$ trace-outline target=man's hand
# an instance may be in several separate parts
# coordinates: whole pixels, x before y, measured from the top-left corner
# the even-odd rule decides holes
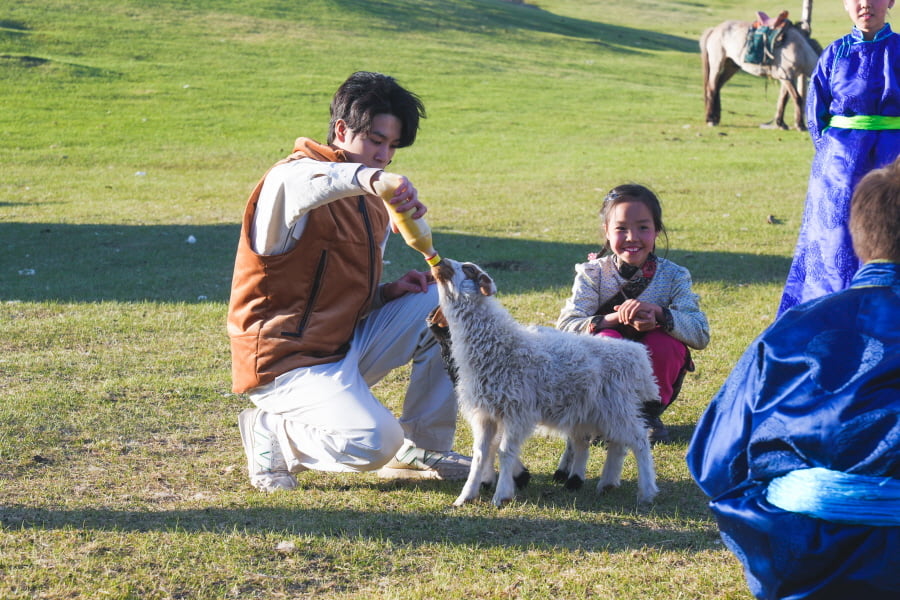
[[[382,291],[384,301],[391,301],[409,293],[423,293],[427,291],[428,285],[434,282],[433,277],[430,272],[423,272],[411,270],[393,282],[384,285]]]
[[[412,209],[416,211],[410,216],[414,219],[421,218],[427,211],[427,207],[419,201],[417,191],[410,181],[404,176],[392,173],[382,172],[372,177],[372,186],[380,194],[383,185],[396,185],[393,196],[388,201],[397,212],[404,213]],[[392,219],[391,223],[393,232],[399,233]]]

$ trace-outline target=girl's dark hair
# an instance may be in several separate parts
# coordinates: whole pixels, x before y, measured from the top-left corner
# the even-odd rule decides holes
[[[401,135],[397,147],[408,147],[414,143],[419,126],[419,120],[426,117],[423,103],[416,95],[399,85],[393,77],[378,73],[361,71],[353,74],[339,87],[332,100],[330,108],[331,118],[327,141],[330,145],[334,141],[335,131],[335,124],[338,119],[344,120],[349,128],[358,134],[370,134],[374,116],[381,114],[391,114],[401,121]]]
[[[646,187],[638,184],[624,184],[611,189],[605,197],[599,214],[601,219],[601,238],[606,239],[606,228],[608,216],[615,206],[624,202],[639,202],[645,205],[651,213],[656,231],[665,236],[666,254],[668,250],[668,237],[662,218],[662,210],[660,201],[654,193]],[[607,239],[601,253],[604,255],[613,253]]]

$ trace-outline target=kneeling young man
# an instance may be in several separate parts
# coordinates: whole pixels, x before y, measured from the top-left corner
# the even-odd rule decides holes
[[[253,190],[245,210],[235,264],[228,315],[234,392],[247,393],[255,406],[240,413],[239,424],[252,485],[263,491],[295,488],[297,471],[373,471],[387,477],[465,479],[471,461],[451,451],[457,416],[455,393],[442,363],[439,347],[427,329],[426,317],[439,301],[428,272],[411,271],[391,283],[380,283],[384,248],[391,229],[388,212],[373,188],[398,149],[413,144],[424,109],[420,99],[386,75],[359,71],[346,80],[333,96],[327,144],[298,137],[292,154],[272,167]],[[399,420],[369,390],[390,371],[412,361],[412,372]],[[415,218],[426,212],[414,186],[405,177],[391,202],[401,211],[415,209]]]

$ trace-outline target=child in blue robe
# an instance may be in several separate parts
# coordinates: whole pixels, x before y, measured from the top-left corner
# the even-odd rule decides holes
[[[778,315],[795,305],[847,287],[860,264],[853,252],[848,226],[850,202],[854,186],[870,170],[885,166],[900,154],[900,38],[885,21],[889,9],[895,0],[844,0],[844,5],[854,24],[852,32],[829,45],[821,55],[809,87],[807,109],[808,126],[815,148],[806,201],[798,240],[778,311]]]

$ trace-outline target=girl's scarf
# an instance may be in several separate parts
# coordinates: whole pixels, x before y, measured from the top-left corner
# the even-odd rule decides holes
[[[620,285],[619,292],[600,306],[595,315],[605,315],[616,311],[614,307],[622,304],[626,299],[636,298],[646,290],[656,273],[658,262],[656,256],[651,253],[643,265],[638,267],[619,261],[618,256],[613,256],[618,273],[625,282]]]

